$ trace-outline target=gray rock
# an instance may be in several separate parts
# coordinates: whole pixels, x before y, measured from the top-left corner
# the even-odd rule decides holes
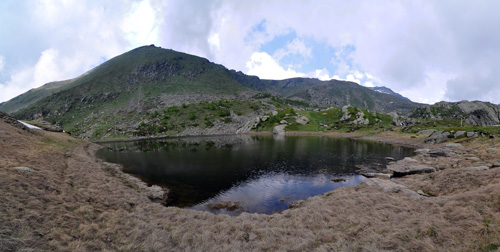
[[[419,154],[420,153],[425,154],[429,152],[431,150],[429,149],[418,149],[414,151],[415,153]]]
[[[431,173],[436,171],[436,169],[427,165],[410,163],[395,163],[397,164],[392,164],[387,166],[387,169],[393,172],[393,176],[402,176],[414,174],[427,173]]]
[[[433,149],[428,151],[427,154],[428,155],[432,157],[440,157],[438,156],[447,157],[451,157],[456,155],[457,154],[453,151],[449,149],[441,149],[437,148],[439,149]]]
[[[305,124],[309,123],[310,120],[306,117],[301,115],[298,115],[295,121],[300,124],[302,125],[306,125]]]
[[[390,179],[392,176],[392,174],[382,173],[364,172],[360,173],[360,174],[368,178],[386,178]]]
[[[273,130],[273,134],[278,135],[285,135],[285,127],[288,125],[282,125],[284,124],[276,126],[275,126]]]
[[[287,124],[289,123],[285,120],[282,120],[281,119],[280,124]]]
[[[458,138],[465,135],[466,133],[466,131],[458,131],[454,134],[454,138]]]
[[[278,112],[276,111],[272,111],[272,115],[274,116],[278,115]]]
[[[262,122],[266,122],[269,118],[269,116],[263,116],[261,117],[260,118],[261,123]]]
[[[468,138],[478,137],[478,133],[476,132],[467,132],[466,135]]]
[[[424,142],[426,143],[430,143],[435,144],[447,141],[450,134],[449,132],[439,131],[437,131],[430,135]]]
[[[420,195],[407,187],[396,183],[391,180],[382,179],[376,178],[369,178],[364,181],[365,184],[369,186],[373,186],[378,187],[383,191],[389,193],[399,193],[407,195],[413,197],[419,197]]]
[[[369,124],[369,120],[368,118],[364,118],[364,113],[361,111],[356,114],[356,119],[351,122],[351,124],[358,125],[367,125]]]
[[[473,125],[483,126],[492,125],[496,125],[500,124],[500,108],[492,104],[479,101],[475,101],[471,102],[467,101],[462,101],[457,104],[460,109],[465,113],[470,116],[465,121]]]
[[[256,117],[250,120],[237,130],[236,133],[246,133],[250,131],[252,129],[256,129],[260,122],[261,121],[259,117]]]
[[[385,157],[386,160],[392,161],[396,160],[392,157]]]
[[[462,148],[463,146],[461,144],[457,143],[449,143],[451,144],[446,144],[445,147],[448,148]]]
[[[417,193],[422,196],[428,197],[431,196],[425,193],[421,190],[418,190]]]
[[[351,106],[346,105],[342,107],[343,116],[341,117],[339,121],[342,122],[349,120],[351,117],[351,116],[348,111],[348,108]]]
[[[476,171],[487,170],[490,168],[487,166],[474,166],[476,167],[472,167],[464,168],[464,170],[469,171]]]
[[[481,160],[477,157],[466,157],[466,160],[477,161]]]
[[[32,169],[27,167],[19,166],[21,167],[14,167],[14,169],[27,172],[34,172],[36,171]]]
[[[409,157],[405,157],[405,158],[397,162],[400,163],[417,163],[419,162],[415,159]]]
[[[498,163],[494,163],[492,166],[492,168],[495,168],[500,167],[500,162]]]
[[[426,129],[428,130],[423,130],[416,133],[418,135],[427,135],[429,136],[435,132],[437,131],[433,129]]]
[[[155,201],[156,200],[162,200],[164,195],[164,191],[163,190],[160,186],[154,185],[150,187],[147,187],[146,189],[148,198]]]

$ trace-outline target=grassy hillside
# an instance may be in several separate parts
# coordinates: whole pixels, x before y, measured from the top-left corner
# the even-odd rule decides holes
[[[307,78],[295,78],[283,80],[265,80],[228,69],[203,58],[151,45],[137,48],[114,58],[75,79],[52,83],[26,93],[8,102],[2,104],[0,108],[14,113],[17,118],[27,120],[42,119],[61,127],[66,131],[85,138],[97,138],[115,136],[174,134],[189,130],[190,135],[200,131],[192,132],[193,128],[204,130],[210,127],[208,121],[229,121],[229,119],[213,117],[210,111],[188,107],[197,119],[193,121],[190,116],[168,116],[176,122],[167,122],[150,118],[151,114],[176,106],[195,104],[218,102],[228,100],[239,106],[236,110],[243,111],[252,111],[245,120],[252,120],[276,108],[303,108],[307,109],[324,108],[332,106],[339,107],[350,105],[365,109],[384,111],[397,110],[408,110],[419,105],[393,95],[383,94],[350,82],[333,80],[329,81]],[[227,124],[228,128],[234,129],[245,126],[244,119],[237,115],[232,117],[239,120],[236,124]],[[216,133],[226,133],[222,129],[224,125],[218,125],[219,129]],[[199,119],[207,117],[207,121]]]
[[[421,106],[421,104],[414,103],[405,99],[400,98],[396,96],[377,92],[352,82],[332,80],[322,85],[318,85],[294,94],[288,97],[293,98],[301,99],[315,105],[341,106],[348,105],[356,106],[361,108],[379,111],[409,110]]]
[[[12,99],[7,102],[0,103],[0,111],[3,111],[7,113],[13,113],[27,107],[43,98],[63,90],[65,90],[75,86],[75,79],[61,81],[53,82],[49,83],[38,88],[32,89]]]

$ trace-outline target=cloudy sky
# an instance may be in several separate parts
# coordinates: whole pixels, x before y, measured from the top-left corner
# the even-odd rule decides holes
[[[151,44],[205,57],[212,61],[246,73],[268,79],[281,79],[300,76],[327,80],[332,78],[350,80],[365,86],[386,86],[417,102],[432,103],[439,101],[480,100],[500,103],[500,1],[422,0],[389,1],[355,0],[351,1],[331,0],[262,1],[258,0],[171,0],[167,1],[145,0],[141,1],[111,0],[1,0],[0,5],[0,102],[8,100],[22,93],[51,81],[73,78],[111,58],[141,45]]]

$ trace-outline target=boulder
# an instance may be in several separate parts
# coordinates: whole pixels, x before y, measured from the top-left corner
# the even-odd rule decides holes
[[[346,105],[342,107],[342,111],[343,115],[340,119],[339,121],[342,122],[349,120],[351,117],[351,116],[348,111],[349,106],[347,105]]]
[[[407,187],[396,183],[391,180],[382,179],[376,178],[369,178],[364,181],[365,184],[369,186],[373,186],[378,187],[383,191],[389,193],[399,193],[407,195],[413,197],[419,197],[420,195],[414,191],[413,191]]]
[[[426,153],[428,156],[435,157],[451,157],[457,155],[455,152],[449,149],[445,149],[437,148],[438,149],[434,149],[430,150]]]
[[[306,125],[305,124],[309,123],[310,120],[306,117],[301,115],[298,115],[295,121],[300,124],[302,125]]]
[[[479,101],[471,101],[473,102],[466,101],[462,101],[457,104],[463,113],[468,114],[468,118],[466,118],[466,123],[469,123],[473,125],[483,126],[494,125],[500,125],[500,108],[492,104]]]
[[[275,126],[273,130],[273,134],[278,135],[285,135],[285,127],[288,125],[282,125],[284,124],[276,126]]]
[[[430,143],[435,144],[447,141],[450,134],[449,132],[439,131],[437,131],[430,135],[424,142],[426,143]]]
[[[356,114],[356,119],[351,122],[351,124],[358,125],[367,125],[369,124],[369,120],[368,118],[364,118],[364,113],[361,111]]]
[[[164,195],[164,191],[163,190],[160,186],[154,185],[150,187],[147,187],[146,189],[148,198],[154,201],[158,201],[163,199]]]
[[[385,178],[390,179],[392,176],[392,174],[384,173],[368,172],[361,172],[360,174],[368,178]]]
[[[462,145],[458,143],[449,143],[451,144],[446,144],[445,147],[448,148],[462,148]]]
[[[458,131],[454,134],[454,138],[458,138],[464,136],[466,133],[466,131]]]
[[[477,137],[478,137],[478,133],[476,132],[467,132],[466,135],[468,138]]]
[[[425,165],[421,164],[409,163],[401,163],[397,162],[399,163],[389,165],[388,164],[387,169],[393,172],[393,176],[402,176],[414,174],[427,173],[431,173],[436,171],[436,169],[432,167]]]

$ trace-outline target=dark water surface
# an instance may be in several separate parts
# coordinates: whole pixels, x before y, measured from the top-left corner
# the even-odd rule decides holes
[[[381,143],[323,136],[290,136],[282,137],[237,135],[235,136],[197,137],[176,138],[123,142],[101,143],[105,147],[98,152],[99,157],[109,162],[120,163],[125,167],[124,171],[140,177],[148,183],[164,186],[170,189],[167,205],[235,215],[241,212],[270,213],[286,209],[291,202],[333,190],[340,187],[354,185],[362,181],[363,177],[354,173],[361,165],[375,165],[381,167],[386,165],[385,157],[400,159],[413,154],[413,149]],[[241,209],[231,211],[208,209],[207,204],[226,201],[240,202]],[[331,178],[344,178],[345,182],[332,182]]]

